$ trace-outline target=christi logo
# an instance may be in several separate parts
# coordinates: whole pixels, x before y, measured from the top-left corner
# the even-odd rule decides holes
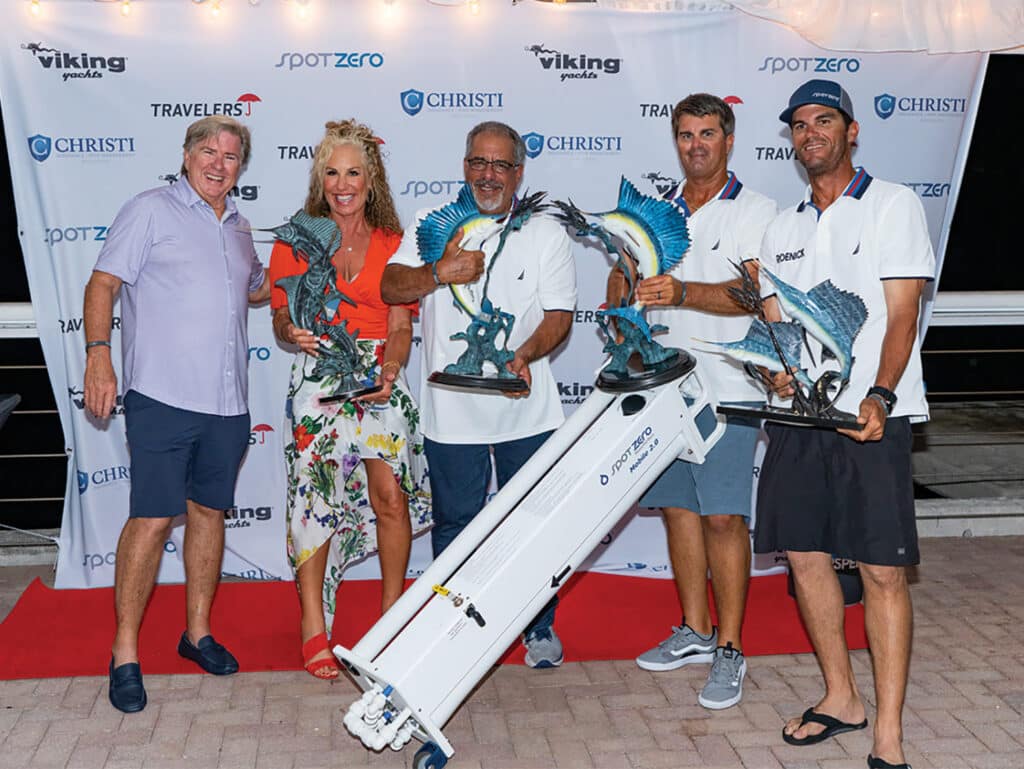
[[[88,474],[77,470],[78,487],[80,495],[85,493],[88,487],[89,483],[89,479]]]
[[[40,134],[28,137],[27,139],[31,155],[36,161],[41,162],[45,161],[50,155],[52,147],[52,141],[50,137]]]
[[[542,153],[544,146],[544,136],[535,132],[530,132],[521,137],[525,145],[527,157],[533,159],[537,157]]]
[[[884,93],[874,98],[874,108],[877,115],[883,120],[888,119],[894,113],[896,105],[896,98],[890,94]]]
[[[410,89],[400,93],[401,105],[404,111],[409,115],[414,116],[420,112],[424,105],[424,92],[414,89]]]
[[[30,52],[44,70],[62,70],[62,80],[66,82],[71,79],[92,78],[102,78],[104,70],[109,73],[119,74],[124,72],[126,59],[122,56],[95,56],[85,53],[72,55],[53,48],[44,47],[42,43],[23,43],[20,48]]]

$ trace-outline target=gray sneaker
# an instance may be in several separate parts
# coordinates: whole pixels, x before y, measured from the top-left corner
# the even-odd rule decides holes
[[[714,658],[707,681],[698,699],[699,704],[708,709],[717,710],[728,708],[738,703],[742,697],[742,686],[747,667],[744,656],[741,652],[733,648],[731,642],[725,647],[717,647],[714,652]]]
[[[673,634],[657,646],[636,658],[637,665],[642,669],[658,672],[673,670],[688,664],[712,662],[717,644],[717,629],[713,628],[711,636],[702,636],[685,624],[680,627],[672,627]]]
[[[524,637],[523,643],[526,648],[525,664],[532,668],[551,668],[560,666],[563,661],[563,648],[559,638],[552,628],[548,628],[530,634]]]

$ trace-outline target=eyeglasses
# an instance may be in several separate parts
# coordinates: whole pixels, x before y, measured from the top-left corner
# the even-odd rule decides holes
[[[519,167],[519,163],[512,163],[501,159],[491,160],[487,160],[481,157],[469,158],[465,161],[470,169],[476,172],[483,172],[489,165],[497,175],[504,175]]]

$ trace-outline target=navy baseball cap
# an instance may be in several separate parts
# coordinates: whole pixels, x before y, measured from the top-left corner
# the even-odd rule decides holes
[[[852,101],[849,95],[837,82],[820,79],[814,79],[806,82],[794,91],[790,98],[788,107],[779,116],[779,120],[790,126],[793,113],[802,106],[814,104],[835,108],[846,115],[850,120],[854,119]]]

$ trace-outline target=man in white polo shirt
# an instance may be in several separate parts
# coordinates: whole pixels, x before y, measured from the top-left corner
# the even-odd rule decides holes
[[[491,452],[499,489],[517,472],[563,420],[561,401],[547,357],[568,335],[576,299],[576,277],[570,242],[563,226],[546,216],[535,215],[519,230],[510,234],[498,259],[491,261],[495,246],[494,239],[481,251],[458,248],[459,237],[453,238],[441,259],[432,265],[422,263],[412,226],[382,275],[382,297],[391,304],[422,300],[423,355],[420,384],[421,417],[433,499],[432,547],[436,558],[484,507],[491,474]],[[493,304],[516,318],[507,346],[515,355],[506,368],[527,381],[530,390],[507,396],[451,390],[426,383],[427,376],[455,361],[466,348],[465,343],[451,340],[452,335],[466,330],[469,318],[455,306],[447,284],[470,284],[481,276],[485,263],[492,263],[488,295]],[[527,150],[519,134],[506,124],[490,121],[475,126],[467,136],[463,173],[481,214],[506,214],[511,210],[522,175]],[[562,664],[563,648],[553,628],[555,597],[525,631],[526,663],[532,667],[553,667]],[[418,212],[418,223],[429,211]]]
[[[803,292],[829,279],[839,289],[857,294],[867,305],[867,318],[854,343],[851,380],[836,402],[837,408],[858,415],[859,431],[768,425],[769,445],[759,483],[755,551],[786,550],[790,562],[798,603],[825,677],[825,698],[786,724],[782,736],[788,744],[811,745],[841,733],[866,728],[865,708],[853,675],[843,629],[843,597],[832,563],[833,556],[857,560],[864,583],[865,625],[872,654],[877,710],[869,768],[878,769],[906,768],[901,723],[910,654],[912,615],[905,567],[919,562],[911,470],[911,422],[927,420],[917,329],[922,285],[934,278],[935,262],[922,205],[910,188],[877,179],[851,163],[859,132],[849,95],[835,81],[810,80],[795,91],[780,119],[790,127],[797,158],[807,172],[810,183],[802,202],[782,213],[767,229],[761,252],[762,264]],[[812,344],[813,361],[805,359],[812,380],[824,370],[818,345]],[[779,374],[774,379],[778,395],[792,395],[789,374]],[[765,300],[771,318],[782,317],[777,300]],[[762,292],[771,296],[770,282],[762,280]]]
[[[754,455],[760,421],[730,416],[726,432],[701,466],[678,460],[665,471],[640,500],[640,505],[661,508],[665,519],[670,559],[684,617],[668,638],[636,659],[639,667],[663,672],[700,661],[713,663],[697,702],[710,709],[724,709],[740,702],[746,665],[742,652],[741,631],[750,572],[750,520]],[[751,320],[727,292],[739,282],[735,266],[741,264],[756,277],[756,260],[764,230],[777,213],[776,202],[744,186],[726,164],[734,142],[735,117],[730,106],[718,96],[697,92],[678,103],[672,113],[672,130],[685,180],[667,194],[688,216],[692,245],[684,259],[669,273],[639,282],[636,299],[655,308],[648,312],[648,322],[665,324],[670,330],[658,338],[662,344],[691,349],[694,339],[715,340],[742,338]],[[719,401],[760,406],[765,394],[737,363],[723,356],[694,350],[707,386]],[[707,589],[710,568],[719,627],[712,626]],[[621,273],[614,272],[610,281],[611,300],[622,296]]]

